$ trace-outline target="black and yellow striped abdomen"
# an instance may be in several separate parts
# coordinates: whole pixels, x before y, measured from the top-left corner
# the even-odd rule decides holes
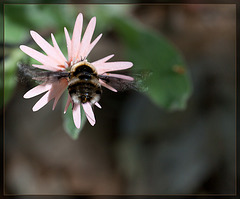
[[[89,102],[93,104],[99,101],[102,92],[101,85],[99,82],[99,80],[96,69],[88,62],[86,61],[82,61],[72,66],[70,73],[69,81],[68,86],[68,90],[71,97],[75,104],[76,103],[84,103]]]

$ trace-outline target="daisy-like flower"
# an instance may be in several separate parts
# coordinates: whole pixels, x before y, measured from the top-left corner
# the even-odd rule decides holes
[[[134,79],[128,76],[117,74],[107,73],[107,72],[127,69],[134,65],[130,62],[121,61],[115,62],[106,62],[114,56],[113,54],[91,63],[87,61],[87,57],[93,48],[101,38],[102,34],[100,34],[92,43],[91,41],[96,23],[96,17],[92,17],[81,40],[83,21],[83,17],[81,13],[77,17],[71,39],[66,28],[64,28],[67,46],[68,58],[66,58],[61,51],[52,33],[51,35],[53,46],[51,45],[37,33],[34,31],[29,31],[33,39],[46,54],[44,54],[24,45],[19,46],[22,51],[42,64],[42,65],[33,64],[32,66],[47,71],[69,73],[78,65],[89,66],[94,71],[96,76],[101,75],[105,75],[109,77],[114,77],[131,81]],[[47,104],[50,100],[54,99],[53,107],[53,111],[60,97],[67,88],[69,89],[70,82],[72,83],[76,80],[72,80],[66,76],[55,81],[51,81],[45,82],[29,90],[24,96],[24,98],[31,98],[43,93],[46,92],[34,106],[32,110],[37,111]],[[100,104],[98,102],[101,97],[95,97],[93,101],[88,100],[88,101],[77,98],[81,93],[77,95],[72,94],[69,90],[67,102],[64,111],[65,114],[71,102],[72,103],[73,119],[77,128],[80,128],[81,122],[81,115],[80,111],[81,105],[90,124],[93,126],[96,122],[92,107],[94,105],[101,108]],[[117,93],[117,90],[99,78],[97,78],[99,85],[107,88]]]

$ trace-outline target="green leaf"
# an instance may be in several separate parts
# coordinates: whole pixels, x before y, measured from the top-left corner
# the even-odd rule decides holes
[[[149,89],[145,93],[154,103],[161,107],[171,110],[184,109],[186,106],[187,101],[192,92],[192,86],[186,65],[183,58],[180,53],[173,44],[160,34],[155,32],[139,23],[132,16],[128,15],[133,7],[132,5],[89,5],[87,8],[90,14],[96,16],[99,23],[95,26],[101,31],[108,29],[114,29],[119,35],[125,45],[125,53],[128,60],[133,62],[134,64],[131,70],[138,72],[146,72],[152,74],[147,78],[143,78],[141,84]]]
[[[112,4],[96,4],[98,5],[92,4],[87,4],[89,5],[84,5],[84,6],[87,11],[86,13],[85,13],[88,18],[93,18],[91,17],[96,16],[97,19],[96,32],[103,32],[103,34],[107,31],[112,29],[113,28],[112,21],[112,17],[115,16],[127,15],[127,14],[131,9],[133,6],[129,4],[120,4],[116,5]]]
[[[66,132],[72,139],[76,140],[78,137],[86,122],[86,117],[83,109],[81,106],[81,125],[79,129],[77,128],[76,127],[73,120],[73,117],[71,105],[70,105],[66,113],[65,113],[63,117],[64,117],[64,124],[63,122],[64,128]],[[67,99],[67,95],[65,95],[65,99]],[[65,108],[65,103],[64,106]]]
[[[70,5],[63,5],[51,4],[47,5],[43,4],[21,4],[17,5],[7,4],[5,7],[5,42],[10,43],[18,43],[29,38],[30,36],[29,31],[34,30],[40,33],[44,33],[49,32],[49,37],[51,32],[55,33],[61,30],[63,33],[63,26],[68,27],[73,26],[75,18],[77,14],[77,11],[74,6]]]
[[[6,104],[10,99],[13,94],[15,88],[17,83],[17,74],[16,76],[17,68],[17,63],[23,56],[23,54],[21,50],[17,49],[11,52],[5,60],[4,66],[4,103]],[[3,85],[0,85],[0,88],[2,92],[3,86]]]
[[[114,25],[126,45],[126,53],[129,58],[134,64],[133,69],[138,71],[150,71],[152,75],[149,78],[143,79],[143,84],[147,86],[148,90],[146,93],[155,104],[170,110],[185,109],[187,101],[192,91],[191,81],[190,80],[186,65],[179,51],[165,38],[161,35],[154,32],[149,29],[143,27],[135,21],[121,17],[113,16],[112,19]]]
[[[26,33],[26,29],[22,26],[21,25],[11,21],[9,18],[5,17],[5,26],[4,30],[5,38],[5,43],[10,44],[15,43],[19,44],[19,42],[24,40],[28,37]]]

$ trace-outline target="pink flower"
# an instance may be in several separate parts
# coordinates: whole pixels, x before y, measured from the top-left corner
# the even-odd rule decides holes
[[[67,46],[68,54],[67,60],[61,51],[55,39],[53,34],[51,34],[53,45],[51,45],[37,33],[31,30],[30,33],[35,42],[37,43],[46,54],[46,55],[39,52],[29,47],[23,45],[19,46],[22,51],[42,64],[43,65],[39,65],[33,64],[34,67],[50,71],[69,71],[73,65],[81,61],[86,59],[88,55],[99,40],[103,34],[100,34],[92,43],[91,41],[95,27],[96,23],[96,17],[92,17],[81,40],[81,37],[83,21],[83,17],[81,13],[77,16],[71,40],[68,32],[66,28],[64,28]],[[33,107],[33,111],[37,111],[47,104],[50,100],[54,99],[53,107],[53,111],[59,99],[68,86],[68,78],[62,78],[58,81],[48,83],[44,83],[37,86],[28,91],[24,96],[24,98],[31,98],[43,93],[46,92],[42,97]],[[120,62],[106,62],[110,59],[115,55],[110,55],[91,63],[96,69],[98,75],[105,74],[114,77],[131,80],[133,79],[132,77],[116,74],[107,73],[105,72],[113,71],[122,70],[130,68],[133,64],[130,62],[118,61]],[[68,97],[64,112],[65,114],[71,102],[73,106],[73,116],[74,122],[77,128],[80,128],[81,121],[80,104],[82,104],[85,113],[87,118],[91,125],[95,125],[95,118],[92,107],[93,104],[87,102],[85,103],[77,103],[72,100],[70,95],[68,93]],[[117,90],[99,79],[100,84],[105,87],[117,93]],[[94,105],[101,108],[100,104],[96,101]]]

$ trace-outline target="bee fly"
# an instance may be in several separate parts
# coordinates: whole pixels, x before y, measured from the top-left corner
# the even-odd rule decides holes
[[[102,94],[102,90],[101,85],[99,82],[99,78],[97,74],[97,72],[94,66],[86,61],[81,61],[72,66],[71,70],[69,74],[68,85],[68,90],[71,97],[74,103],[80,103],[78,102],[84,103],[89,102],[92,104],[94,104],[100,100],[100,95]]]
[[[85,59],[75,64],[71,67],[69,71],[46,71],[32,68],[28,65],[20,63],[18,64],[20,72],[27,76],[31,77],[38,82],[45,84],[56,82],[63,78],[65,78],[68,82],[68,91],[74,103],[83,103],[90,102],[92,105],[99,101],[102,93],[102,89],[101,84],[99,81],[101,79],[105,83],[111,86],[117,90],[122,91],[130,89],[137,89],[134,81],[111,76],[106,74],[106,73],[101,75],[97,74],[97,71],[95,67]]]

